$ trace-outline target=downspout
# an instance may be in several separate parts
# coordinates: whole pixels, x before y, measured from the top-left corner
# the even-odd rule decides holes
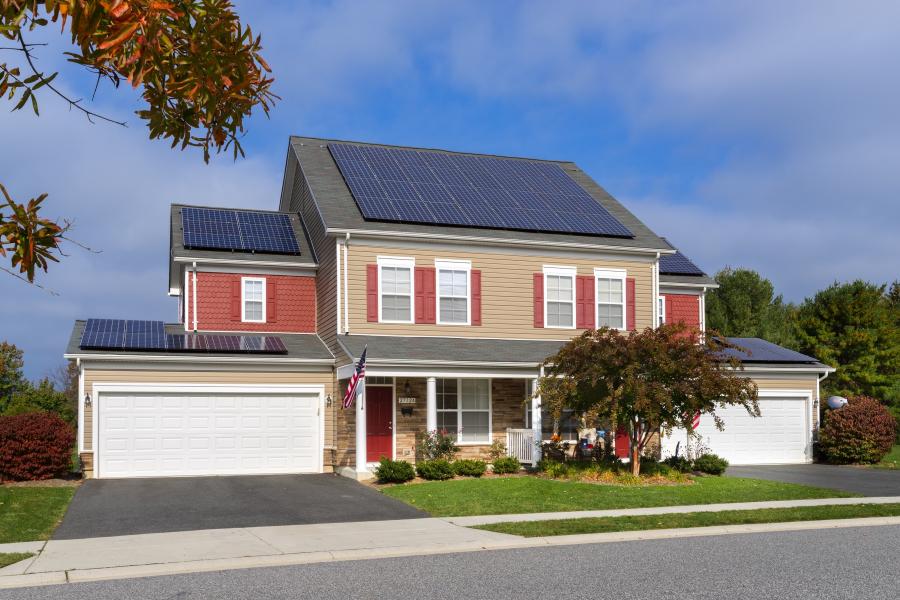
[[[195,260],[192,265],[192,296],[193,330],[196,334],[198,327],[197,304],[197,264]]]
[[[657,329],[659,325],[659,299],[660,295],[659,286],[659,267],[660,253],[656,252],[656,260],[654,263],[652,273],[652,288],[654,296],[652,300],[652,317],[653,321],[652,325],[653,329]]]
[[[348,284],[349,258],[348,249],[350,242],[350,233],[346,232],[345,237],[345,241],[343,250],[344,254],[344,269],[343,274],[344,296],[344,334],[350,334],[349,311],[349,291]]]
[[[340,335],[342,332],[342,285],[341,264],[341,243],[336,239],[336,313],[336,334]]]

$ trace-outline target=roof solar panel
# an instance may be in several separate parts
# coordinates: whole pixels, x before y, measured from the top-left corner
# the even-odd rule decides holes
[[[114,319],[88,319],[84,329],[80,343],[80,348],[101,349],[120,349],[124,347],[125,333],[125,321]]]
[[[724,339],[737,348],[725,348],[721,354],[726,357],[735,357],[746,362],[782,363],[812,363],[817,362],[815,358],[800,353],[759,338],[739,338],[732,337]]]
[[[165,327],[163,321],[129,320],[125,322],[125,329],[124,348],[129,349],[152,350],[166,350],[166,340]]]
[[[659,270],[661,274],[686,275],[692,275],[701,276],[705,273],[682,253],[678,251],[673,255],[661,255],[659,262]]]
[[[365,219],[385,221],[588,234],[621,237],[633,237],[632,233],[614,217],[556,163],[529,160],[455,154],[443,152],[381,147],[344,143],[331,143],[328,147]]]
[[[225,250],[284,254],[300,254],[300,250],[289,215],[282,213],[268,213],[197,207],[185,207],[181,208],[184,247],[189,248],[220,249]]]

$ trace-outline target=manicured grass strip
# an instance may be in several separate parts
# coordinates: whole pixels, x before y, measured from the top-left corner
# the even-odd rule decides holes
[[[702,477],[688,485],[654,486],[621,486],[550,480],[536,477],[513,477],[490,479],[468,479],[400,485],[383,489],[384,493],[436,516],[458,516],[550,512],[574,510],[592,510],[680,505],[859,496],[847,492],[773,481],[728,477]]]
[[[10,487],[0,486],[0,543],[46,540],[60,522],[75,491],[75,487]]]
[[[26,559],[35,555],[32,553],[0,553],[0,568],[13,564]]]
[[[499,523],[475,527],[479,529],[527,537],[616,532],[659,529],[702,527],[721,525],[734,525],[872,517],[900,515],[900,504],[864,505],[851,505],[745,510],[617,517],[589,518],[543,521]]]
[[[877,464],[873,465],[875,468],[888,469],[900,469],[900,444],[893,446],[891,451]]]

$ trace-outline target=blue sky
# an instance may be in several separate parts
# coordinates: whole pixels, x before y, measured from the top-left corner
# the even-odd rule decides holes
[[[40,116],[0,111],[0,179],[19,200],[49,191],[46,212],[74,220],[72,236],[101,253],[67,247],[68,258],[39,279],[55,296],[5,276],[0,277],[0,336],[26,350],[27,375],[39,378],[60,363],[73,319],[94,316],[175,320],[176,301],[167,297],[168,205],[175,202],[266,208],[276,207],[288,135],[300,134],[575,161],[661,235],[665,235],[711,274],[726,265],[756,268],[788,299],[797,302],[832,282],[860,278],[884,283],[900,276],[900,81],[898,77],[900,4],[892,2],[684,2],[252,2],[237,2],[241,17],[262,35],[281,99],[270,118],[252,117],[245,141],[248,158],[237,162],[221,156],[206,166],[197,152],[179,152],[147,139],[146,130],[132,112],[140,106],[133,91],[102,86],[91,108],[128,121],[128,129],[88,122],[45,93]],[[38,50],[43,69],[61,69],[60,81],[74,96],[90,97],[94,81],[60,58],[67,41],[50,29],[31,37],[51,44]]]

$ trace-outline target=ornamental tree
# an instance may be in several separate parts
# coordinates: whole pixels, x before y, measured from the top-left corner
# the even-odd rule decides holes
[[[257,107],[267,114],[276,98],[271,89],[270,69],[261,55],[261,38],[241,23],[229,0],[0,0],[0,41],[9,42],[0,47],[0,100],[7,100],[15,111],[28,107],[39,116],[38,95],[48,94],[57,96],[89,120],[125,124],[87,109],[81,100],[68,97],[54,83],[57,74],[39,70],[33,52],[36,45],[27,41],[31,31],[52,24],[69,33],[74,51],[66,53],[71,61],[96,75],[98,84],[105,80],[117,87],[124,81],[139,89],[145,105],[136,113],[148,126],[150,138],[170,141],[173,148],[199,147],[207,163],[212,152],[231,151],[234,157],[243,156],[240,139],[244,131],[244,121]],[[47,270],[49,262],[58,260],[60,242],[69,226],[44,218],[39,212],[46,193],[24,203],[15,202],[0,185],[0,257],[8,258],[13,271],[5,267],[0,269],[33,283],[36,269]]]
[[[607,328],[586,331],[573,339],[545,361],[545,376],[540,379],[538,388],[544,406],[557,418],[565,407],[585,416],[587,425],[608,425],[626,430],[630,436],[632,473],[639,476],[641,455],[654,434],[678,427],[691,431],[693,417],[696,413],[713,415],[716,427],[724,430],[724,423],[715,410],[730,405],[742,405],[751,415],[759,416],[757,386],[749,378],[741,376],[742,365],[739,359],[725,356],[722,351],[732,346],[715,335],[707,335],[701,342],[696,335],[687,335],[684,325],[668,324],[657,328],[625,333]]]

